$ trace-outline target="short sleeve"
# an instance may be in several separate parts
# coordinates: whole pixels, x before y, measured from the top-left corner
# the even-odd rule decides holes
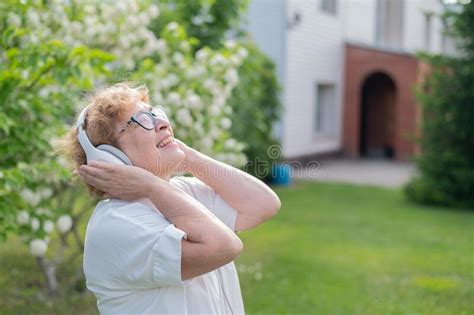
[[[227,226],[233,231],[236,232],[235,226],[238,213],[235,209],[228,204],[224,199],[209,186],[195,177],[189,177],[179,176],[173,178],[171,182],[176,186],[193,197],[202,204],[209,210]]]
[[[173,223],[166,227],[158,241],[153,248],[153,280],[160,285],[178,285],[182,284],[181,272],[182,244],[182,238],[186,239],[186,233],[183,231],[175,227]]]
[[[101,272],[106,273],[105,277],[117,288],[134,288],[139,289],[169,286],[177,286],[185,284],[181,276],[182,240],[186,238],[186,233],[171,223],[165,218],[155,213],[142,212],[133,217],[126,216],[116,213],[111,217],[107,225],[103,226],[104,230],[96,239],[98,246],[93,251],[96,257],[105,258],[106,262],[101,262],[102,268]]]

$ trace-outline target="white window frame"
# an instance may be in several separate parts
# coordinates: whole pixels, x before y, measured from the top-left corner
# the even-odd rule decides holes
[[[313,106],[314,110],[312,119],[313,119],[312,129],[314,137],[312,137],[316,140],[323,138],[328,139],[334,139],[338,137],[338,111],[337,96],[338,86],[336,82],[328,81],[321,81],[315,83],[314,92],[314,96]],[[321,88],[332,88],[332,99],[329,103],[323,104],[323,108],[321,102]],[[329,118],[329,122],[326,121],[326,124],[330,123],[329,128],[325,127],[325,123],[320,123],[324,120],[328,120]],[[326,112],[323,112],[324,108],[326,108]]]

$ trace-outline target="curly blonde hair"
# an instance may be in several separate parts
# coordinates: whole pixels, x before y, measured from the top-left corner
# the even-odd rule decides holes
[[[142,84],[130,82],[121,82],[99,89],[85,97],[85,104],[89,106],[85,119],[83,127],[92,144],[96,146],[103,144],[108,144],[113,146],[117,146],[116,131],[116,124],[118,120],[124,120],[123,115],[139,101],[149,103],[148,88]],[[70,162],[73,169],[77,171],[81,165],[87,164],[86,154],[78,140],[78,129],[74,124],[67,134],[57,142],[57,152],[65,157]],[[86,183],[88,189],[90,194],[96,196],[103,196],[103,192]]]

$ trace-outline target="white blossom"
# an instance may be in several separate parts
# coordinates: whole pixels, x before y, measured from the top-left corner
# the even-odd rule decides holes
[[[202,143],[205,149],[208,150],[212,147],[213,143],[212,139],[208,138],[204,138],[203,140],[202,138]]]
[[[117,8],[121,11],[125,13],[126,11],[127,13],[127,7],[126,2],[118,1],[116,7],[117,5]]]
[[[237,154],[236,165],[240,165],[241,166],[245,165],[248,161],[248,160],[244,154]],[[243,147],[242,145],[242,149],[243,151]]]
[[[41,239],[35,239],[31,241],[30,246],[30,251],[32,255],[37,256],[44,256],[48,248],[47,242]]]
[[[181,98],[179,94],[176,92],[171,92],[168,97],[168,101],[172,104],[179,104],[181,102]]]
[[[232,121],[227,117],[225,117],[221,119],[220,124],[222,128],[226,130],[230,128],[232,124]]]
[[[191,125],[193,121],[188,109],[182,108],[178,110],[177,115],[177,120],[181,123],[186,126],[191,126]]]
[[[181,53],[177,52],[175,52],[172,57],[174,62],[178,64],[180,64],[184,62],[184,57]]]
[[[220,110],[219,106],[213,104],[209,107],[208,112],[211,116],[218,116],[220,114]]]
[[[131,70],[135,68],[135,63],[133,59],[129,58],[123,60],[123,64],[127,69]]]
[[[237,50],[237,54],[243,59],[247,58],[248,54],[248,53],[247,49],[246,49],[242,47]]]
[[[200,109],[201,105],[201,101],[199,97],[195,94],[192,94],[187,97],[187,102],[192,109]]]
[[[120,37],[118,41],[120,47],[125,50],[126,49],[130,46],[130,43],[127,38],[124,37]]]
[[[39,229],[40,225],[40,222],[38,218],[32,218],[30,224],[31,224],[31,228],[33,232],[35,232]]]
[[[38,96],[42,97],[40,98],[45,98],[49,96],[49,91],[48,87],[45,87],[41,88],[38,92]]]
[[[159,52],[164,54],[165,52],[166,54],[167,49],[167,45],[166,41],[162,39],[158,39],[156,43],[156,47],[158,51]]]
[[[201,65],[197,65],[199,66],[188,68],[186,71],[186,75],[188,79],[200,78],[206,74],[206,68]]]
[[[231,115],[233,112],[233,108],[230,106],[225,106],[224,105],[223,110],[226,115]]]
[[[44,199],[46,199],[50,197],[51,197],[52,193],[52,190],[49,188],[42,188],[44,189],[40,189],[39,192],[40,196]]]
[[[163,97],[161,93],[159,92],[152,94],[152,100],[155,106],[159,106],[163,101]]]
[[[230,83],[228,84],[234,85],[238,82],[239,78],[238,73],[235,69],[232,68],[228,70],[225,75],[225,79]]]
[[[202,136],[205,134],[204,127],[203,128],[202,124],[195,124],[194,129],[194,131],[197,135]]]
[[[172,81],[167,77],[166,77],[162,79],[162,80],[155,83],[155,88],[156,86],[157,90],[165,89],[165,90],[170,88],[172,85]]]
[[[114,23],[110,21],[109,21],[105,23],[104,28],[104,32],[107,33],[111,33],[115,31],[116,29],[116,25],[114,25]]]
[[[173,31],[172,32],[177,30],[179,26],[178,23],[177,23],[173,21],[174,22],[170,22],[166,27],[169,31]]]
[[[48,220],[43,223],[43,229],[46,233],[50,233],[52,232],[54,228],[54,223],[50,220]]]
[[[221,95],[217,95],[214,100],[213,104],[220,108],[224,106],[225,105],[226,99],[225,97]]]
[[[43,215],[48,213],[48,211],[44,208],[37,208],[35,211],[36,214],[39,215]]]
[[[179,82],[179,77],[173,73],[167,76],[168,81],[169,79],[170,85],[170,86],[174,86],[178,84]]]
[[[197,15],[191,18],[192,25],[193,24],[197,26],[199,26],[203,24],[204,20],[200,15]]]
[[[62,233],[66,233],[67,232],[71,229],[73,222],[72,223],[72,218],[68,215],[63,215],[58,218],[56,223],[59,231]]]
[[[41,197],[40,195],[35,193],[29,189],[23,189],[20,193],[21,196],[23,200],[24,200],[32,206],[34,207],[35,206],[41,201]]]
[[[148,8],[148,12],[149,11],[151,17],[155,18],[156,17],[159,15],[159,9],[157,5],[153,4]]]
[[[28,9],[27,14],[27,18],[28,22],[32,25],[37,26],[41,23],[39,15],[36,11],[32,9]]]
[[[237,141],[235,139],[231,138],[230,138],[225,141],[224,146],[229,149],[230,149],[234,148],[237,144]]]
[[[233,86],[229,85],[228,85],[224,87],[223,92],[223,96],[226,98],[230,97],[230,96]]]
[[[215,80],[211,79],[206,79],[203,84],[203,85],[206,89],[211,90],[215,88],[216,88],[217,84]]]
[[[24,225],[28,224],[30,218],[29,213],[25,210],[21,210],[17,215],[17,216],[16,220],[19,225]]]
[[[185,41],[181,41],[180,44],[180,49],[184,51],[184,52],[188,52],[190,49],[190,45],[189,43]]]
[[[230,61],[233,66],[239,66],[242,61],[241,57],[237,55],[233,55],[230,57]]]
[[[17,26],[17,27],[21,26],[21,22],[22,22],[21,18],[16,14],[12,12],[9,12],[8,14],[7,23],[11,26]]]
[[[226,48],[230,49],[234,49],[236,46],[236,44],[234,40],[227,40],[224,45],[225,45]]]
[[[221,133],[221,130],[216,126],[212,125],[209,130],[208,133],[209,136],[214,139],[218,138]]]
[[[196,57],[197,61],[202,62],[207,58],[209,54],[208,53],[205,49],[201,49],[196,52]]]
[[[217,84],[213,87],[212,87],[210,92],[215,96],[213,97],[218,97],[222,95],[222,89],[219,84]],[[227,96],[228,95],[224,96],[227,97]]]
[[[225,65],[227,62],[226,58],[222,55],[221,54],[217,54],[211,58],[210,63],[210,64],[214,66],[217,65]]]
[[[29,71],[26,69],[22,71],[21,74],[21,75],[23,79],[27,79],[29,75]],[[24,101],[23,99],[22,101]]]

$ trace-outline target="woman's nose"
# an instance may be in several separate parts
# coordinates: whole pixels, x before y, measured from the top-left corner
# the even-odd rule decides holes
[[[170,125],[168,121],[164,120],[158,119],[158,122],[155,128],[156,131],[159,131],[169,129]]]

